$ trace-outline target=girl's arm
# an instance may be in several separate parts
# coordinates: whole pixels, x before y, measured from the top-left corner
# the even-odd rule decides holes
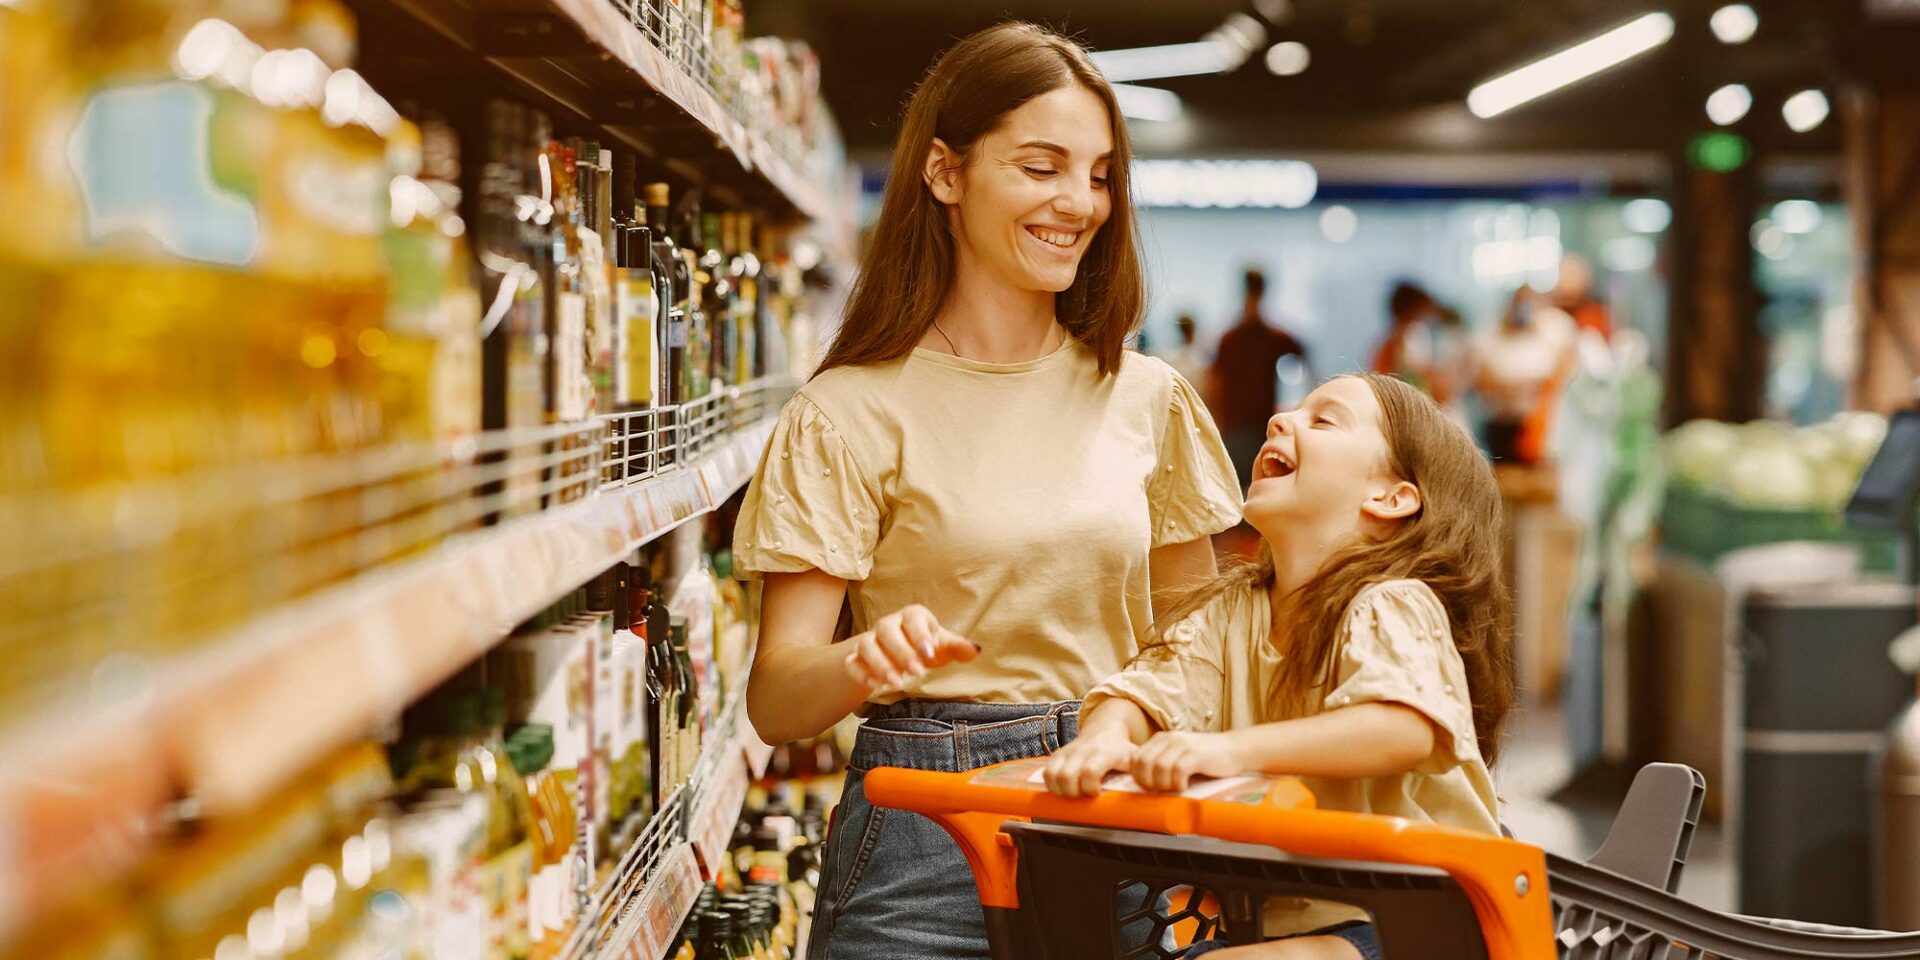
[[[1416,709],[1392,703],[1371,702],[1331,710],[1305,718],[1255,725],[1221,733],[1157,733],[1134,752],[1131,773],[1145,788],[1156,790],[1185,790],[1194,776],[1228,776],[1249,771],[1340,779],[1360,779],[1392,775],[1408,771],[1432,754],[1437,739],[1431,722]]]
[[[1080,717],[1080,730],[1076,739],[1053,754],[1045,770],[1046,785],[1050,791],[1063,796],[1091,796],[1099,793],[1102,779],[1110,772],[1125,769],[1137,744],[1147,741],[1157,728],[1143,709],[1129,699],[1109,696],[1101,699]]]

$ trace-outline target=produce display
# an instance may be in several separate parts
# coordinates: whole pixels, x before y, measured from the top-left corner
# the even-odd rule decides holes
[[[1711,564],[1736,549],[1786,541],[1844,542],[1858,547],[1863,570],[1885,572],[1893,567],[1894,545],[1891,536],[1849,530],[1841,511],[1886,434],[1886,419],[1872,412],[1846,412],[1820,424],[1798,427],[1767,420],[1738,424],[1695,419],[1672,430],[1663,438],[1669,483],[1660,527],[1664,550]]]
[[[1745,507],[1831,510],[1843,506],[1886,433],[1886,420],[1872,412],[1848,412],[1816,425],[1797,427],[1766,420],[1735,424],[1706,420],[1690,421],[1669,432],[1664,440],[1671,479]]]

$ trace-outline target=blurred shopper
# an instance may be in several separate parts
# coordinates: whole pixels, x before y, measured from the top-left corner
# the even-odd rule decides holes
[[[1395,285],[1389,297],[1388,308],[1390,327],[1387,335],[1375,351],[1372,363],[1372,372],[1396,377],[1432,394],[1434,377],[1431,318],[1437,311],[1437,304],[1428,292],[1414,283],[1403,281]]]
[[[1210,536],[1240,519],[1231,465],[1198,394],[1163,362],[1126,349],[1145,297],[1129,182],[1129,141],[1112,89],[1079,45],[1035,25],[1008,22],[963,39],[941,57],[910,98],[872,243],[823,367],[784,409],[738,516],[735,568],[763,576],[762,630],[746,696],[750,720],[768,743],[810,738],[858,710],[861,723],[827,844],[809,955],[820,960],[885,957],[973,960],[988,955],[984,914],[964,856],[940,827],[917,815],[880,812],[864,798],[862,772],[881,765],[952,771],[1047,753],[1075,737],[1080,696],[1131,658],[1148,636],[1154,595],[1213,575]],[[851,637],[835,643],[844,608]]]
[[[1562,259],[1557,282],[1551,296],[1553,305],[1567,314],[1581,331],[1592,331],[1605,340],[1612,340],[1613,323],[1609,308],[1592,294],[1593,273],[1590,264],[1582,256],[1570,254]]]
[[[1557,389],[1571,371],[1574,360],[1575,328],[1573,320],[1531,288],[1524,285],[1515,291],[1510,306],[1494,330],[1488,332],[1475,348],[1476,387],[1487,413],[1485,441],[1489,453],[1498,461],[1531,465],[1543,461],[1547,448],[1547,436]]]
[[[1176,321],[1180,344],[1176,350],[1165,358],[1170,366],[1191,384],[1197,387],[1204,384],[1209,366],[1206,356],[1197,343],[1197,325],[1194,317],[1189,314],[1180,314]]]
[[[1304,365],[1308,360],[1306,348],[1295,336],[1267,321],[1261,310],[1268,282],[1260,269],[1248,269],[1244,276],[1244,300],[1237,323],[1222,335],[1208,379],[1208,400],[1236,469],[1243,492],[1251,481],[1253,464],[1265,439],[1268,420],[1278,411],[1278,363],[1287,356],[1298,357]]]

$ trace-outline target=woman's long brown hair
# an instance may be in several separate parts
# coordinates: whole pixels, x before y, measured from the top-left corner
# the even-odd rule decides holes
[[[1382,540],[1351,543],[1337,550],[1292,598],[1293,621],[1269,638],[1286,650],[1269,695],[1306,713],[1314,691],[1332,689],[1343,621],[1350,602],[1369,585],[1397,579],[1421,579],[1436,593],[1448,615],[1453,641],[1466,667],[1476,736],[1483,758],[1491,765],[1497,759],[1500,733],[1514,698],[1511,652],[1511,599],[1505,580],[1502,552],[1505,513],[1491,466],[1460,427],[1428,396],[1396,378],[1367,373],[1353,375],[1369,384],[1382,410],[1390,474],[1413,484],[1421,491],[1422,508]],[[1217,579],[1177,603],[1159,622],[1169,627],[1230,589],[1271,589],[1275,574],[1270,548],[1263,543],[1256,560],[1231,564]]]
[[[947,208],[933,196],[922,175],[935,137],[942,141],[966,163],[974,146],[1012,111],[1036,97],[1072,84],[1084,87],[1104,101],[1112,128],[1113,152],[1108,165],[1109,217],[1088,246],[1072,286],[1056,296],[1056,316],[1068,332],[1094,352],[1103,375],[1119,370],[1126,339],[1139,322],[1145,299],[1129,180],[1130,139],[1113,90],[1079,45],[1038,25],[1014,22],[997,25],[965,38],[942,55],[912,94],[897,142],[881,210],[852,291],[840,330],[818,370],[885,362],[909,354],[931,325],[953,285],[955,245]]]

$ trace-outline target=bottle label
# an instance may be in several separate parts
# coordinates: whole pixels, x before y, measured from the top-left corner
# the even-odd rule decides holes
[[[686,314],[682,311],[676,309],[669,317],[669,347],[683,348],[687,345],[689,324]]]
[[[485,863],[482,869],[482,883],[488,915],[487,928],[487,956],[493,960],[520,960],[527,956],[531,938],[528,922],[528,894],[532,869],[531,845],[523,841],[509,848]]]
[[[658,379],[654,329],[657,318],[657,304],[649,271],[623,268],[620,273],[617,304],[619,344],[616,371],[616,400],[624,406],[646,405],[653,401],[653,388]]]
[[[555,412],[561,421],[581,420],[589,414],[591,397],[591,384],[586,375],[586,331],[587,305],[585,297],[577,293],[560,293],[557,298],[557,319],[556,336],[552,345],[557,381],[556,385]]]

